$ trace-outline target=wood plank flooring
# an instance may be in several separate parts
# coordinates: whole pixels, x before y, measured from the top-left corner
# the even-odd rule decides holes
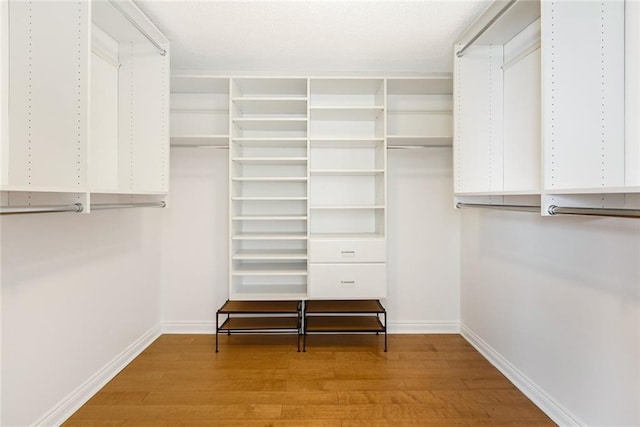
[[[214,335],[164,335],[159,338],[68,420],[64,426],[154,426],[173,425],[232,426],[296,426],[348,427],[461,425],[510,426],[542,426],[555,425],[547,417],[459,335],[389,335],[389,353],[383,353],[382,336],[368,335],[308,335],[307,353],[297,353],[294,336],[220,335],[220,353],[214,353]]]

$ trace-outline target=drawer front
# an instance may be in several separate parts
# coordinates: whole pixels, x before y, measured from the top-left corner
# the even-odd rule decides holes
[[[386,262],[386,239],[361,239],[339,240],[317,240],[311,239],[310,244],[310,261],[313,263],[358,263],[362,262],[367,263]]]
[[[310,264],[309,271],[309,297],[317,299],[377,299],[386,297],[387,289],[386,263],[366,264]]]

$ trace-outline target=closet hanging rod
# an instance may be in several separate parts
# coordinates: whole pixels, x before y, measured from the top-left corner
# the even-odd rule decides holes
[[[162,208],[166,207],[166,201],[160,201],[158,202],[150,202],[128,203],[113,203],[95,204],[91,204],[91,210],[102,210],[113,209],[130,208],[153,207],[158,207]]]
[[[130,16],[118,5],[116,0],[108,0],[109,2],[118,12],[121,15],[131,23],[147,40],[157,48],[161,56],[166,56],[167,51],[140,26],[135,22],[131,16]]]
[[[489,29],[515,4],[517,0],[511,0],[483,27],[478,31],[475,36],[468,41],[456,54],[458,58],[462,57],[468,48],[470,47]]]
[[[455,204],[457,208],[481,208],[499,210],[521,211],[526,212],[540,212],[540,206],[532,205],[506,205],[502,204],[498,205],[491,204],[469,203],[463,203],[459,202]]]
[[[550,215],[566,214],[571,215],[587,215],[596,216],[617,217],[636,218],[640,218],[640,209],[627,209],[619,208],[621,209],[605,208],[588,208],[566,207],[562,207],[554,205],[550,205],[547,210]]]
[[[67,212],[74,212],[79,213],[83,211],[83,205],[80,203],[69,205],[53,205],[45,206],[47,205],[37,206],[4,206],[0,207],[0,214],[29,214],[44,213]]]

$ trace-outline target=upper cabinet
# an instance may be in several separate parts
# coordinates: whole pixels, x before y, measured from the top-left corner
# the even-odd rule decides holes
[[[0,189],[5,192],[51,192],[87,194],[94,193],[129,194],[162,194],[168,192],[169,154],[169,49],[167,40],[131,1],[28,2],[12,1],[2,3],[2,87],[9,95],[2,97],[2,171]]]
[[[532,200],[540,199],[542,214],[547,215],[552,206],[611,208],[633,208],[639,190],[638,155],[640,143],[635,117],[638,113],[638,85],[628,74],[638,69],[638,7],[631,2],[522,1],[495,1],[462,35],[454,47],[454,126],[455,192],[459,202],[535,204]]]

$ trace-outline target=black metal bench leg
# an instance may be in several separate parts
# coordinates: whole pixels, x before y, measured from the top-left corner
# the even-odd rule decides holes
[[[384,337],[385,341],[384,348],[384,352],[387,352],[388,347],[388,343],[387,336],[388,338],[387,329],[387,315],[385,311],[384,316]]]
[[[218,338],[219,326],[218,328],[219,322],[219,314],[217,311],[216,316],[216,327],[215,346],[215,351],[217,354],[219,350],[218,347]]]

